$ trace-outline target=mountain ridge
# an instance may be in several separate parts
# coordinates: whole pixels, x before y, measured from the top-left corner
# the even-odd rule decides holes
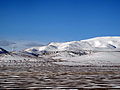
[[[84,50],[88,50],[103,49],[111,49],[111,50],[115,49],[119,49],[120,47],[120,37],[115,37],[108,36],[104,37],[97,37],[83,40],[77,41],[63,42],[57,43],[59,42],[52,42],[49,44],[45,46],[35,47],[29,48],[24,50],[24,51],[29,52],[34,52],[49,51],[69,51]]]

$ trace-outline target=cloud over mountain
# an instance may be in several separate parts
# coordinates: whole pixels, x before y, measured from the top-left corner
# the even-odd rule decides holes
[[[21,40],[17,41],[5,40],[0,40],[0,47],[2,47],[6,49],[11,51],[12,50],[18,50],[16,51],[21,50],[22,50],[26,48],[34,47],[39,46],[43,46],[43,43],[36,41],[27,41]]]
[[[17,43],[5,40],[0,40],[0,46],[9,46],[15,44]]]
[[[42,46],[44,45],[36,42],[28,42],[30,43],[26,43],[25,46],[31,47],[38,46]]]

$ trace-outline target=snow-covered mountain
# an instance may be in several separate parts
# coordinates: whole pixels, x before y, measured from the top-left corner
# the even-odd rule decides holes
[[[120,37],[95,37],[97,38],[93,38],[84,40],[77,41],[65,42],[60,43],[56,42],[53,42],[45,46],[35,47],[29,48],[25,50],[26,52],[33,53],[38,53],[42,51],[72,51],[87,50],[107,50],[105,49],[110,50],[118,50],[120,47]]]
[[[120,66],[120,37],[97,37],[95,38],[87,39],[85,40],[75,41],[59,43],[57,42],[53,42],[45,46],[35,47],[29,48],[23,51],[17,52],[10,52],[10,54],[0,54],[0,58],[1,58],[0,62],[3,63],[7,61],[7,62],[11,61],[10,62],[15,60],[20,61],[22,60],[24,62],[25,60],[30,61],[38,61],[36,60],[45,61],[49,61],[55,64],[66,65],[85,65],[102,66]],[[1,52],[4,52],[5,50],[1,48]]]

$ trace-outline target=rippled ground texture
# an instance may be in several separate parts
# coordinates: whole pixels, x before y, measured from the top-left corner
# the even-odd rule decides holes
[[[45,63],[35,66],[21,66],[1,66],[0,69],[0,88],[3,89],[16,88],[14,89],[21,88],[28,89],[45,88],[120,88],[120,68],[119,66],[113,67],[97,67],[77,66],[69,66],[57,65],[50,63]]]

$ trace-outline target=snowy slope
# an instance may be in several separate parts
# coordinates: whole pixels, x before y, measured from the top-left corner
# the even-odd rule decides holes
[[[66,51],[64,50],[68,51],[72,51],[83,50],[99,50],[103,49],[103,50],[105,49],[114,50],[112,49],[116,50],[120,49],[120,37],[95,37],[97,38],[92,38],[90,39],[77,41],[65,42],[61,43],[53,42],[45,46],[35,47],[29,48],[25,50],[27,52],[38,53],[42,51]]]
[[[120,67],[120,52],[96,52],[98,53],[94,53],[89,55],[85,55],[74,57],[63,57],[65,56],[57,57],[53,57],[53,59],[57,59],[55,58],[63,60],[63,62],[54,62],[57,64],[68,65],[72,66],[77,65],[85,65],[100,66],[104,66],[102,65],[106,66],[110,66],[119,65]]]
[[[11,54],[0,54],[0,62],[6,62],[13,61],[11,62],[18,61],[36,61],[41,58],[37,58],[33,56],[27,55],[15,54],[9,53]],[[43,61],[43,60],[42,59],[42,61]]]
[[[94,47],[103,48],[110,48],[111,49],[116,48],[120,48],[120,37],[97,37],[95,38],[84,40],[81,41],[87,42],[85,41],[90,42],[88,43]]]

